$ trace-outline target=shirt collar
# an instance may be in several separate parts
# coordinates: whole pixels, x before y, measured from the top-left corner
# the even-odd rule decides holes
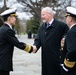
[[[47,28],[51,26],[54,20],[53,18],[49,23],[48,22]]]
[[[5,24],[7,24],[12,30],[12,27],[9,23],[5,22]]]
[[[53,19],[48,23],[51,25],[53,23],[54,19]]]
[[[72,25],[71,24],[70,29],[75,25],[76,25],[76,23]]]

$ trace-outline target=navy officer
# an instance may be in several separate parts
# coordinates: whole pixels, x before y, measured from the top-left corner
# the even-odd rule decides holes
[[[4,23],[4,25],[2,25],[1,29],[0,27],[0,75],[10,75],[10,71],[14,70],[13,69],[13,65],[12,60],[13,56],[14,46],[15,46],[29,53],[31,53],[33,49],[33,47],[25,43],[21,42],[19,42],[19,41],[15,35],[15,32],[12,28],[13,25],[15,25],[16,19],[16,9],[11,9],[13,8],[6,10],[0,14],[0,15],[3,19]]]

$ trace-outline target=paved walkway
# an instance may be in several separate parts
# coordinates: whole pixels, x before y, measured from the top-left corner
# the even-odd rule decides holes
[[[13,66],[14,70],[13,73],[12,71],[10,75],[41,75],[41,50],[39,50],[36,54],[32,53],[30,54],[15,47],[14,51],[13,60]],[[28,40],[27,35],[20,35],[22,36],[17,36],[20,41],[25,42],[28,44],[32,45],[34,40],[35,39],[29,39]]]

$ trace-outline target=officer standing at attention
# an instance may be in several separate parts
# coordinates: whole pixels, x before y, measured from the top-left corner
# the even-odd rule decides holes
[[[67,34],[65,38],[64,45],[64,49],[62,50],[65,50],[67,52],[64,58],[63,64],[61,64],[61,65],[63,69],[66,73],[66,75],[76,75],[76,8],[71,7],[67,7],[66,21],[67,24],[69,28],[69,32],[68,30]],[[63,73],[61,74],[63,75]]]
[[[15,25],[16,19],[16,9],[9,9],[7,10],[6,10],[2,13],[0,14],[2,17],[4,21],[4,25],[0,28],[0,75],[10,75],[10,71],[14,70],[13,69],[13,65],[12,60],[13,56],[14,46],[15,46],[27,52],[31,53],[33,48],[32,46],[25,44],[27,43],[19,42],[19,41],[15,35],[15,32],[12,28],[13,25]]]

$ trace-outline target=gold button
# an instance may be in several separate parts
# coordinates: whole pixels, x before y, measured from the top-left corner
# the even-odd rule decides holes
[[[69,59],[65,59],[68,60],[69,62]]]

